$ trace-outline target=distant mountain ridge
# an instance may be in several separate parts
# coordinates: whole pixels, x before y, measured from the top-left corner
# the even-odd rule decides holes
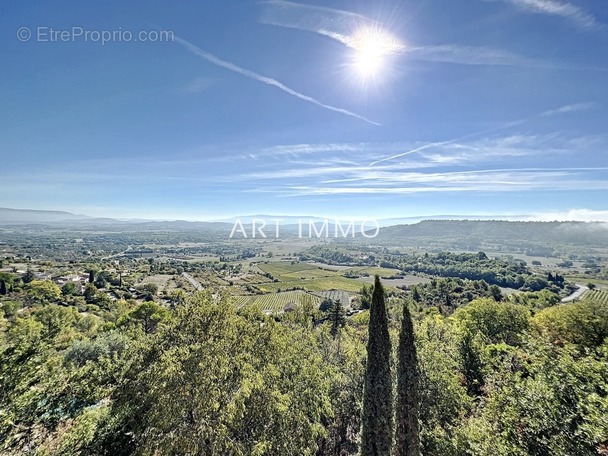
[[[243,224],[251,224],[253,220],[264,220],[271,226],[275,220],[281,220],[280,225],[296,225],[300,222],[307,225],[309,221],[316,223],[327,220],[331,223],[338,221],[346,224],[353,219],[347,216],[339,217],[327,217],[308,215],[274,215],[264,214],[246,215],[201,221],[138,219],[121,219],[105,217],[96,217],[80,214],[76,214],[66,211],[50,210],[20,209],[0,207],[0,224],[11,224],[30,223],[34,224],[75,222],[91,224],[97,223],[102,224],[149,224],[187,227],[197,223],[206,224],[233,224],[238,220]],[[497,216],[474,216],[437,215],[433,216],[420,216],[381,218],[375,219],[380,226],[384,227],[401,224],[414,224],[426,220],[494,220]],[[520,219],[527,216],[507,216],[499,219],[504,220]],[[363,217],[356,217],[356,221],[362,221]],[[373,219],[369,219],[371,224]]]
[[[419,245],[429,245],[438,240],[445,242],[452,241],[453,245],[458,245],[463,248],[470,249],[477,245],[485,248],[493,243],[504,245],[522,246],[527,244],[548,245],[554,245],[564,243],[574,245],[591,245],[602,247],[608,245],[608,222],[557,222],[484,220],[426,220],[415,224],[405,225],[396,225],[383,228],[375,240],[388,243],[395,242],[410,243],[414,242]]]
[[[45,222],[59,222],[81,220],[90,220],[94,218],[85,215],[75,214],[65,211],[34,210],[30,209],[17,209],[0,207],[0,223]]]

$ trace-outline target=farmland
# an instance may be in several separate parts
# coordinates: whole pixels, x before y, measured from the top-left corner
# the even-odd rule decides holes
[[[284,281],[260,285],[258,287],[260,291],[267,292],[282,290],[287,290],[295,288],[300,288],[312,292],[328,290],[342,290],[352,292],[357,292],[361,289],[362,285],[360,281],[353,279],[349,279],[339,276],[334,277],[320,278],[303,280]]]
[[[328,299],[332,301],[340,301],[342,305],[346,308],[350,306],[350,294],[346,292],[338,290],[332,290],[328,291],[325,291],[314,293],[324,299]]]
[[[271,275],[276,282],[268,283],[258,284],[258,289],[263,292],[273,292],[298,288],[313,292],[329,290],[341,290],[351,292],[358,292],[361,288],[361,283],[353,279],[343,277],[343,272],[321,268],[315,265],[307,263],[300,263],[275,262],[256,265],[263,272]]]
[[[291,304],[300,305],[311,304],[316,307],[321,302],[322,298],[300,290],[286,292],[272,293],[263,295],[245,296],[234,296],[233,301],[238,307],[251,306],[266,312],[277,313],[284,311],[285,307]]]
[[[595,289],[594,290],[590,290],[586,292],[583,296],[584,300],[596,301],[602,304],[604,304],[608,305],[608,291]]]

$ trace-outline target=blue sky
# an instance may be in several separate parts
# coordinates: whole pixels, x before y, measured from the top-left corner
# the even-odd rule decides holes
[[[541,219],[608,220],[608,9],[598,0],[506,0],[346,1],[306,3],[239,1],[51,2],[35,1],[5,2],[0,7],[0,207],[64,210],[96,216],[174,219],[204,219],[253,214],[313,215],[335,218],[358,217],[372,218],[429,215],[518,215]],[[139,32],[151,36],[167,30],[166,39],[141,41]],[[101,43],[101,34],[112,34],[109,42]]]

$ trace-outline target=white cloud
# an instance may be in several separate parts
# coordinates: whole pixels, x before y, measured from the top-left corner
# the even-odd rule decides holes
[[[597,104],[593,102],[584,102],[582,103],[577,103],[563,106],[559,108],[545,111],[540,115],[544,116],[550,116],[558,114],[588,110],[593,108],[597,106]]]
[[[608,222],[608,210],[572,209],[570,209],[572,210],[541,213],[530,216],[528,220],[537,221],[576,221],[593,222],[591,221],[600,222]]]
[[[308,31],[333,39],[354,50],[360,50],[370,38],[380,47],[376,51],[382,55],[396,55],[403,54],[418,60],[469,65],[495,65],[518,66],[554,67],[554,64],[527,58],[512,52],[487,47],[465,46],[456,44],[434,45],[416,45],[405,43],[376,21],[362,15],[338,9],[314,6],[279,0],[262,1],[263,8],[261,22],[271,25]]]
[[[596,27],[600,25],[594,16],[577,6],[570,3],[565,3],[554,0],[503,0],[514,5],[520,9],[527,12],[559,16],[569,20],[578,27],[587,29]]]
[[[324,7],[313,6],[280,0],[271,0],[262,3],[265,7],[261,19],[266,24],[309,31],[326,36],[356,50],[360,50],[366,39],[370,38],[370,32],[378,44],[382,44],[382,49],[377,50],[384,55],[399,54],[406,50],[405,44],[378,23],[362,15],[342,10]]]
[[[409,48],[407,52],[413,58],[434,62],[440,62],[470,65],[489,65],[512,66],[533,66],[542,67],[549,66],[549,64],[524,57],[518,54],[508,51],[486,47],[466,46],[454,44],[448,44],[448,45],[424,46]]]

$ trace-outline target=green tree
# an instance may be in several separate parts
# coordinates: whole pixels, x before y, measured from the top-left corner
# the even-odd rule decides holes
[[[412,295],[412,299],[417,303],[419,303],[422,299],[419,289],[415,284],[411,289]]]
[[[333,304],[330,315],[329,319],[331,323],[331,328],[330,333],[334,338],[339,334],[340,328],[344,326],[346,322],[345,313],[344,309],[341,303],[340,299],[336,299]]]
[[[485,380],[483,376],[483,363],[479,353],[481,344],[478,335],[473,334],[470,330],[464,329],[459,346],[460,355],[462,359],[462,370],[466,384],[467,392],[471,397],[476,397],[481,395]]]
[[[96,454],[131,454],[136,449],[137,454],[274,455],[315,455],[317,450],[317,442],[324,434],[322,423],[326,422],[331,414],[329,399],[329,372],[324,365],[314,338],[304,329],[288,328],[252,308],[238,313],[227,299],[215,304],[210,295],[199,294],[184,305],[177,307],[175,319],[156,333],[142,339],[130,367],[112,398],[112,417],[98,433]]]
[[[28,268],[22,279],[25,285],[31,282],[35,279],[35,275],[32,270],[28,267]]]
[[[457,437],[459,454],[481,456],[511,456],[544,455],[559,456],[582,455],[598,455],[604,452],[608,430],[606,415],[608,404],[608,376],[606,352],[586,355],[582,356],[579,348],[571,345],[552,346],[543,340],[531,340],[524,353],[515,348],[506,359],[503,367],[494,373],[496,382],[484,399],[484,406],[479,412],[464,420]]]
[[[170,292],[170,299],[173,306],[179,305],[183,305],[186,301],[186,294],[184,290],[180,289],[176,289]]]
[[[416,344],[420,376],[420,412],[422,455],[450,456],[461,455],[454,447],[454,432],[469,413],[471,400],[463,383],[459,353],[459,337],[457,323],[454,319],[439,315],[434,308],[430,308],[427,315],[425,315],[416,327]]]
[[[496,285],[490,285],[488,290],[495,301],[502,301],[503,298],[501,289]]]
[[[61,291],[64,296],[70,296],[75,294],[76,292],[76,286],[74,282],[67,282],[61,287]]]
[[[141,328],[145,334],[149,334],[155,331],[160,323],[169,319],[170,315],[168,310],[152,301],[146,301],[124,316],[119,319],[118,323],[121,324],[135,323],[141,326]]]
[[[158,285],[157,285],[153,283],[147,283],[141,286],[141,290],[145,295],[145,300],[150,301],[154,300],[154,297],[157,295],[158,291]]]
[[[326,297],[320,304],[319,307],[319,311],[322,312],[327,312],[333,309],[334,303],[330,298]]]
[[[7,289],[6,284],[4,280],[0,280],[0,295],[6,295],[7,293]]]
[[[61,290],[57,285],[50,281],[46,280],[34,280],[28,284],[26,291],[26,299],[29,305],[40,304],[49,304],[58,301],[61,297]]]
[[[529,327],[529,323],[530,311],[524,306],[507,302],[497,302],[492,299],[485,298],[476,300],[472,302],[464,308],[459,309],[454,313],[454,317],[461,322],[464,327],[473,334],[480,333],[488,343],[506,343],[512,345],[517,345],[521,340],[521,336]]]
[[[363,285],[363,286],[360,291],[360,308],[363,309],[369,309],[371,305],[372,297],[372,286]]]
[[[0,288],[0,295],[1,294],[5,295],[9,292],[13,290],[12,289],[14,282],[15,277],[12,274],[4,272],[0,272],[0,286],[1,288],[1,284],[4,284],[4,288],[5,292],[3,294]]]
[[[570,304],[546,308],[536,314],[532,320],[533,327],[548,335],[553,342],[560,343],[568,342],[589,347],[597,347],[603,344],[608,336],[608,303],[603,303],[598,300],[590,299]]]
[[[95,280],[96,270],[92,268],[91,268],[86,271],[89,275],[88,279],[88,283],[93,283]]]
[[[87,303],[91,304],[95,303],[98,294],[98,290],[97,289],[93,283],[89,282],[85,287],[83,294],[85,299]]]
[[[420,456],[419,417],[418,409],[419,405],[419,375],[418,364],[413,324],[407,300],[403,302],[403,315],[401,329],[399,336],[398,355],[397,378],[396,416],[395,431],[395,441],[394,456]]]
[[[364,386],[362,418],[361,451],[361,456],[390,456],[393,436],[393,399],[391,369],[390,365],[391,351],[391,346],[388,328],[388,319],[383,286],[378,275],[376,275],[373,289],[368,330],[367,357]]]

